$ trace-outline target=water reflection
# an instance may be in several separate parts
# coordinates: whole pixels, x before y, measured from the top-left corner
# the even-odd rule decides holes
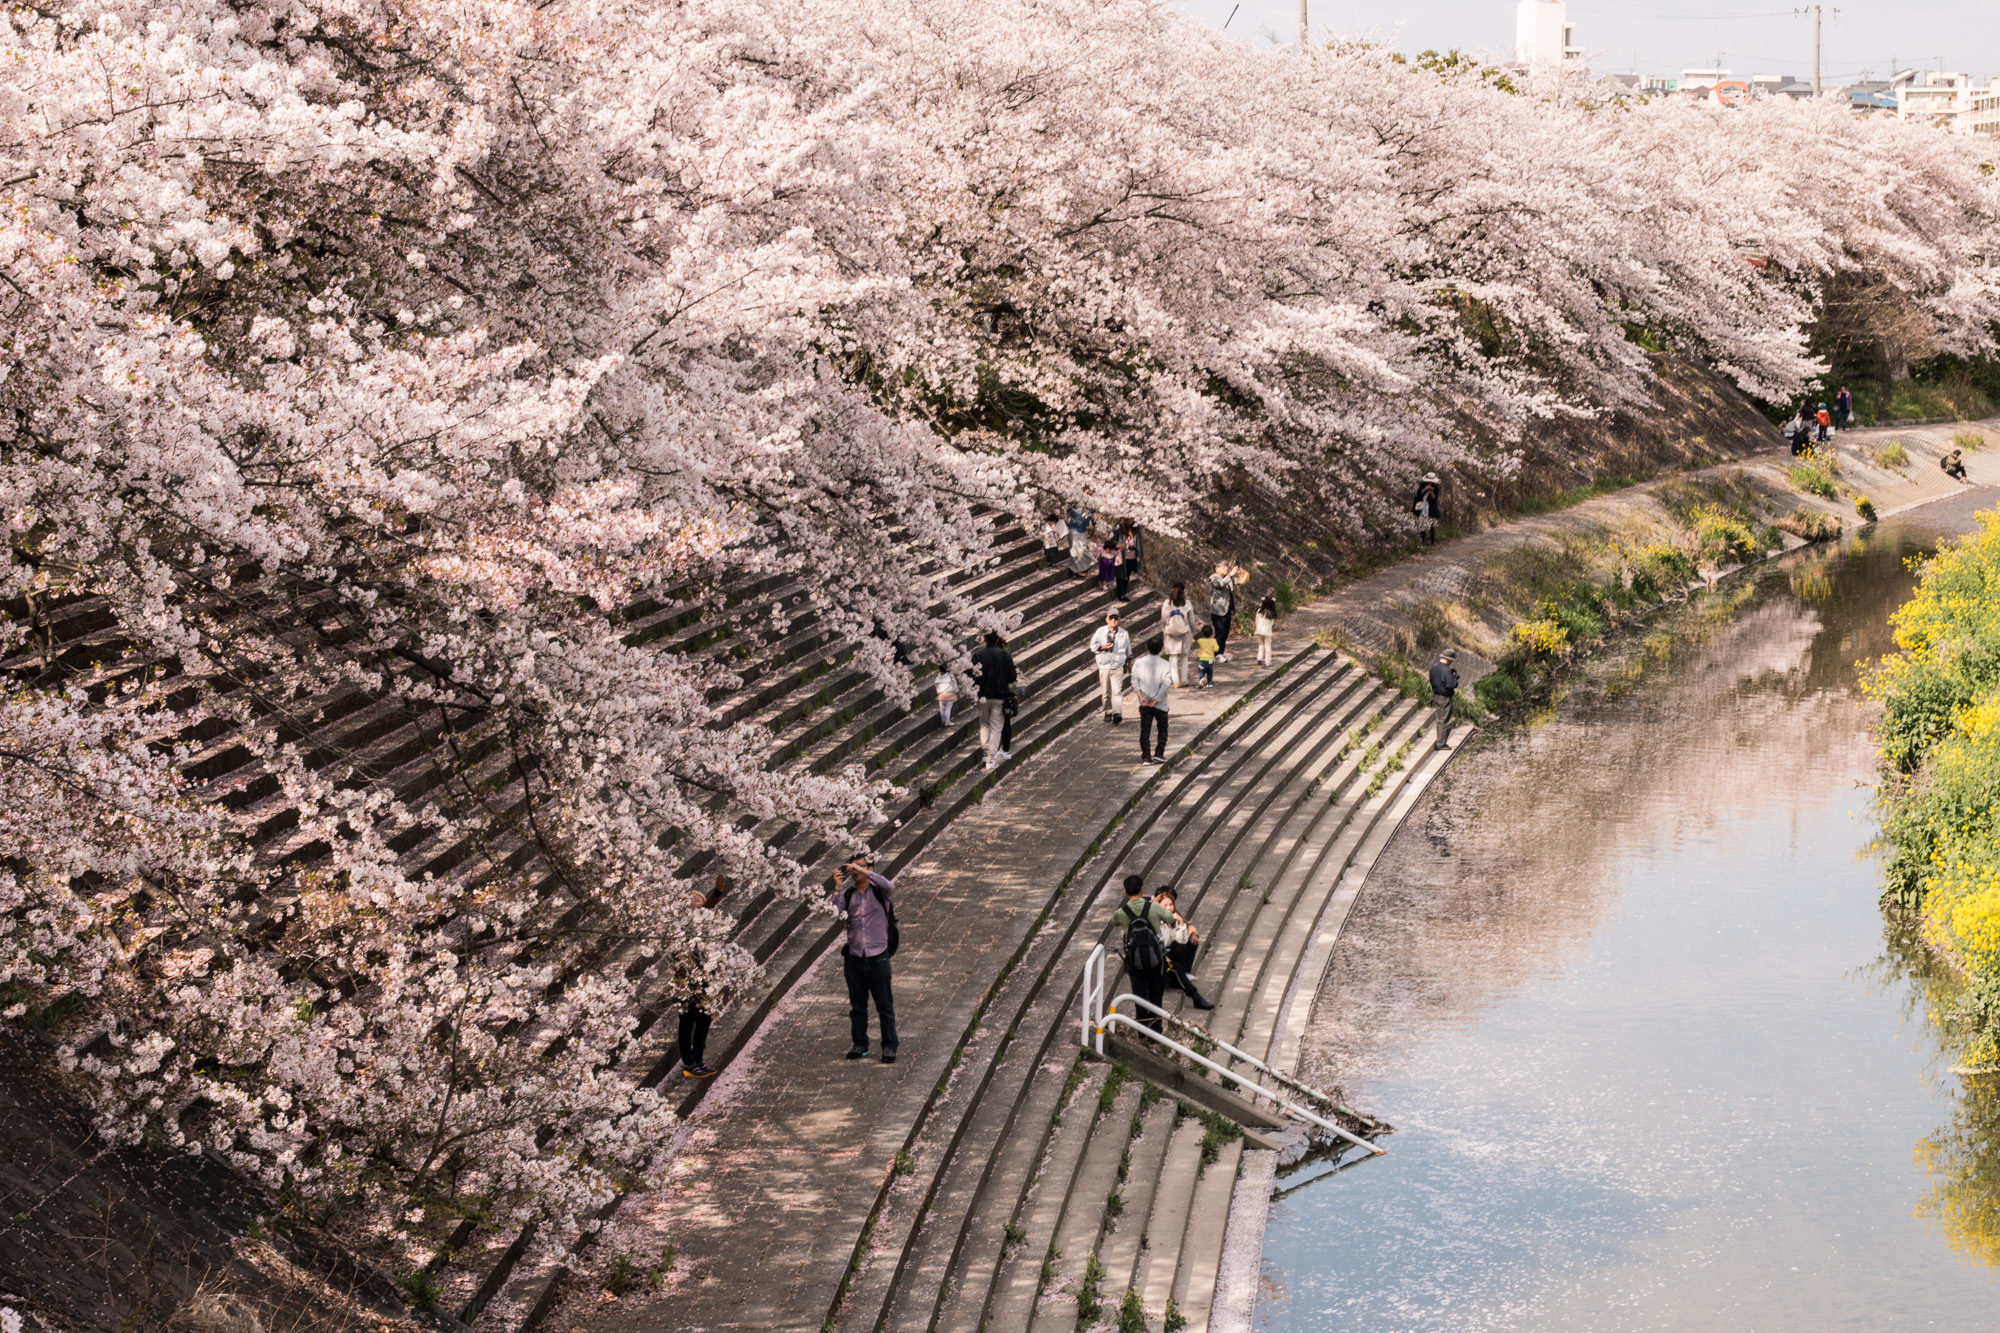
[[[1397,836],[1347,927],[1312,1022],[1306,1069],[1398,1123],[1391,1157],[1277,1203],[1266,1248],[1269,1287],[1258,1322],[1267,1329],[1859,1327],[1983,1323],[1997,1290],[1992,1272],[1957,1258],[2000,1259],[2000,1099],[1961,1089],[1924,997],[1951,980],[1894,937],[1885,953],[1869,844],[1873,756],[1855,665],[1890,648],[1886,618],[1912,586],[1906,558],[1972,521],[1970,504],[1890,521],[1841,551],[1798,556],[1741,581],[1582,676],[1543,718],[1460,757]]]

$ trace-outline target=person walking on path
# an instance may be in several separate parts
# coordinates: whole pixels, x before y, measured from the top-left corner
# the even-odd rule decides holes
[[[1838,390],[1833,401],[1834,424],[1841,429],[1846,429],[1852,419],[1853,407],[1853,398],[1847,387],[1843,385]]]
[[[1205,1011],[1216,1007],[1200,994],[1192,973],[1195,958],[1200,942],[1199,932],[1177,911],[1177,891],[1169,885],[1156,891],[1153,898],[1172,915],[1163,937],[1168,963],[1165,983],[1187,995],[1194,1008]]]
[[[1110,543],[1114,553],[1113,571],[1117,598],[1122,603],[1129,599],[1130,581],[1135,562],[1125,533],[1122,529],[1113,534]]]
[[[1011,695],[1017,676],[1015,664],[998,632],[989,631],[985,636],[984,646],[971,657],[977,684],[977,713],[979,721],[981,745],[985,753],[985,767],[990,770],[1011,757],[1003,742],[1005,706]]]
[[[1209,580],[1209,612],[1218,647],[1214,661],[1228,662],[1227,644],[1235,613],[1237,588],[1248,581],[1249,575],[1247,571],[1226,561],[1217,564]]]
[[[1169,694],[1173,684],[1173,669],[1162,654],[1164,638],[1156,634],[1147,641],[1145,654],[1132,663],[1131,684],[1139,699],[1141,763],[1165,763],[1168,741]],[[1159,733],[1157,751],[1150,744],[1150,737],[1156,725]]]
[[[1816,429],[1816,441],[1824,443],[1831,438],[1832,419],[1826,403],[1821,402],[1814,417]]]
[[[1451,727],[1455,693],[1460,681],[1454,666],[1455,651],[1446,649],[1428,671],[1436,708],[1436,738],[1435,749],[1442,750],[1447,749]]]
[[[1196,615],[1183,583],[1175,583],[1161,606],[1161,631],[1164,642],[1164,654],[1173,669],[1175,685],[1188,685],[1188,661],[1195,635]]]
[[[1126,665],[1131,659],[1130,635],[1120,627],[1121,614],[1114,608],[1106,613],[1105,623],[1094,632],[1090,644],[1098,674],[1101,705],[1107,722],[1122,723],[1123,684]]]
[[[1210,688],[1213,684],[1213,669],[1219,653],[1219,643],[1211,626],[1205,624],[1200,628],[1195,644],[1196,664],[1199,688]]]
[[[1435,545],[1438,522],[1441,516],[1441,482],[1435,472],[1427,472],[1420,480],[1415,496],[1413,508],[1421,544]]]
[[[1128,874],[1122,882],[1127,899],[1114,916],[1114,923],[1122,933],[1124,962],[1133,994],[1156,1007],[1163,1003],[1167,962],[1163,933],[1171,921],[1171,913],[1146,895],[1142,875]],[[1137,1016],[1144,1025],[1156,1032],[1162,1030],[1159,1016],[1143,1008]]]
[[[1272,645],[1278,608],[1276,598],[1267,595],[1260,604],[1253,625],[1253,633],[1257,643],[1257,663],[1261,668],[1272,665]]]
[[[1050,513],[1046,518],[1042,537],[1045,561],[1050,568],[1060,565],[1067,557],[1069,545],[1069,528],[1060,514]]]
[[[1079,575],[1087,575],[1092,572],[1093,562],[1089,537],[1092,519],[1080,506],[1072,505],[1066,519],[1066,527],[1068,532],[1069,566],[1072,572]]]
[[[896,926],[893,907],[894,883],[873,871],[873,852],[863,851],[850,860],[834,877],[833,903],[847,921],[847,939],[843,949],[843,965],[850,1003],[851,1046],[845,1057],[850,1060],[865,1059],[870,1053],[868,1006],[872,998],[882,1033],[881,1063],[892,1064],[897,1060],[898,1040],[894,1014],[891,961]]]

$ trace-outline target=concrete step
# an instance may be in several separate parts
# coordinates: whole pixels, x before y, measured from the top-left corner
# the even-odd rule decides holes
[[[1090,1126],[1090,1136],[1070,1185],[1052,1249],[1048,1252],[1048,1277],[1037,1297],[1028,1333],[1074,1333],[1079,1326],[1076,1297],[1101,1236],[1105,1199],[1117,1188],[1120,1166],[1130,1145],[1130,1123],[1136,1112],[1142,1089],[1135,1081],[1122,1086],[1108,1108],[1098,1114]]]
[[[1184,829],[1243,800],[1256,776],[1268,772],[1270,755],[1286,753],[1303,726],[1327,726],[1326,697],[1350,698],[1360,677],[1345,664],[1329,664],[1332,668],[1312,680],[1302,680],[1285,714],[1256,735],[1242,734],[1226,767],[1210,780],[1185,782],[1177,800],[1163,803],[1145,828],[1131,836],[1159,839],[1168,847],[1184,844]],[[1045,987],[1015,1025],[1020,1034],[1041,1033],[1041,1042],[1054,1050],[1071,1049],[1076,1041],[1071,1010],[1074,975],[1053,972],[1042,981]],[[970,1241],[959,1227],[960,1237],[946,1244],[950,1230],[941,1231],[934,1220],[925,1227],[919,1249],[929,1251],[916,1265],[934,1269],[937,1252],[955,1246],[964,1253],[950,1284],[958,1308],[971,1310],[981,1271],[997,1271],[995,1248]],[[1017,1178],[1028,1169],[1021,1163],[1004,1172],[990,1172],[991,1146],[976,1138],[981,1147],[948,1164],[941,1198],[963,1198],[963,1177],[991,1174],[995,1182]],[[959,1216],[989,1218],[1019,1211],[1018,1196],[994,1197],[991,1188]],[[1025,1135],[1018,1129],[999,1157],[1034,1153],[1037,1137],[1031,1128]],[[1131,859],[1123,854],[1107,863],[1102,878],[1107,881]],[[1078,961],[1099,936],[1099,930],[1088,930],[1089,941],[1067,951]],[[892,1327],[916,1327],[905,1312]],[[934,1216],[949,1223],[953,1218],[942,1204]]]
[[[1170,827],[1176,818],[1168,813],[1192,793],[1207,794],[1210,771],[1236,772],[1256,754],[1257,739],[1295,724],[1301,707],[1310,696],[1309,684],[1322,673],[1347,669],[1326,658],[1306,664],[1305,674],[1290,682],[1280,675],[1275,696],[1220,733],[1216,745],[1175,781],[1173,797],[1158,803],[1138,819],[1121,854],[1096,858],[1102,869],[1086,891],[1065,900],[1063,928],[1043,932],[1025,967],[1013,966],[989,1007],[989,1027],[1006,1022],[1008,1034],[1023,1033],[1045,1050],[1065,1022],[1072,976],[1056,962],[1070,948],[1111,874],[1129,860],[1130,844],[1165,819]],[[939,1181],[950,1170],[984,1171],[985,1164],[976,1148],[963,1158],[954,1152],[966,1132],[963,1116],[920,1126],[919,1137],[927,1133],[943,1139],[936,1164],[924,1166]],[[904,1236],[923,1236],[924,1242],[906,1248],[900,1268],[935,1262],[926,1252],[931,1245],[956,1246],[964,1218],[951,1218],[948,1231],[926,1224],[934,1189],[926,1203],[904,1226]],[[873,1270],[848,1303],[848,1317],[864,1327],[859,1311],[886,1306],[890,1290],[901,1285],[898,1271]],[[985,1103],[998,1050],[989,1046],[965,1052],[957,1079],[966,1080],[969,1068],[977,1065],[979,1082],[960,1096],[976,1106]],[[1086,931],[1093,944],[1099,930]]]

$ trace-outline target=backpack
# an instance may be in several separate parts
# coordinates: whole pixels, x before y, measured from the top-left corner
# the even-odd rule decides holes
[[[1144,907],[1136,916],[1132,915],[1129,903],[1123,910],[1127,915],[1128,919],[1124,940],[1123,951],[1127,968],[1134,972],[1154,972],[1162,968],[1166,961],[1165,948]]]
[[[886,946],[884,952],[879,956],[886,959],[894,957],[900,946],[900,935],[899,924],[892,904],[880,896],[871,882],[867,890],[875,895],[884,908],[887,920]],[[843,894],[843,906],[851,917],[852,911],[851,897],[854,891],[851,885]],[[843,942],[842,953],[846,953],[846,946]]]

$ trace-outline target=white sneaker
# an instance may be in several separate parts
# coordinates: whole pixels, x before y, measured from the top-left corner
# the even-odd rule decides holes
[[[991,771],[997,768],[999,761],[998,757],[994,755],[988,755],[984,761],[984,767],[987,771]]]
[[[1227,663],[1230,659],[1227,653],[1220,653],[1214,660],[1218,663]]]
[[[995,756],[996,760],[1002,762],[1011,760],[1012,757],[1011,752],[1003,751],[998,751]]]

